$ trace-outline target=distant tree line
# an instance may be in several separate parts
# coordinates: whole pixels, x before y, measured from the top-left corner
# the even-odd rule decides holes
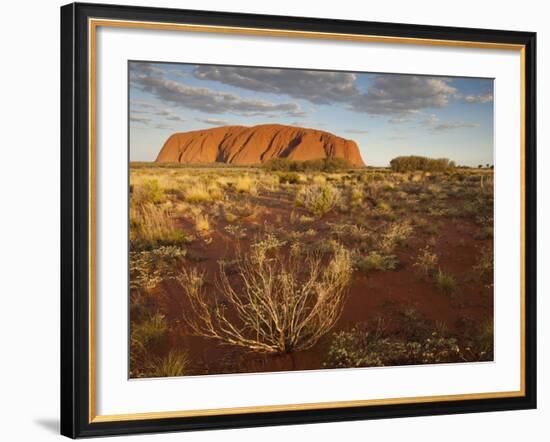
[[[268,170],[273,171],[296,172],[317,171],[328,172],[332,172],[354,168],[356,167],[348,161],[342,158],[334,157],[336,158],[326,158],[301,161],[284,158],[277,158],[267,161],[263,166]]]
[[[446,158],[431,158],[420,156],[401,156],[395,158],[390,161],[390,166],[393,171],[398,172],[418,171],[441,172],[456,168],[455,162]]]

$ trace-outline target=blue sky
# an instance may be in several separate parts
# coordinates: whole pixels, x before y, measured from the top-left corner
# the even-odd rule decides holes
[[[493,79],[418,76],[410,75],[222,66],[141,62],[129,62],[130,157],[131,161],[153,161],[167,138],[173,133],[226,125],[250,126],[268,123],[287,124],[324,130],[357,142],[365,164],[375,166],[387,166],[392,158],[402,155],[419,155],[450,158],[463,165],[493,164]]]

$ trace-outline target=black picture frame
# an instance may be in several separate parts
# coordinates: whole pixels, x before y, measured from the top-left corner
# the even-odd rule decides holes
[[[61,434],[72,438],[137,433],[230,428],[448,414],[536,408],[536,94],[536,33],[525,32],[321,19],[173,9],[72,3],[61,8]],[[525,246],[524,263],[524,367],[524,396],[332,408],[191,417],[175,417],[97,422],[90,421],[89,334],[90,330],[89,289],[90,246],[88,241],[90,192],[88,176],[90,163],[88,148],[89,134],[88,67],[89,57],[89,18],[95,18],[263,29],[274,29],[323,33],[334,33],[521,45],[524,49],[524,167],[524,242]]]

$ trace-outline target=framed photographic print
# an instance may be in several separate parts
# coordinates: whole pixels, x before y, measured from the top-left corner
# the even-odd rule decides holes
[[[73,437],[288,424],[536,408],[535,33],[88,4],[71,4],[61,8],[61,309],[61,433]]]

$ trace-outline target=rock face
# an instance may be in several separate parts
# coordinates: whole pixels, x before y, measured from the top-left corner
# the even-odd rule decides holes
[[[268,124],[250,127],[240,126],[228,126],[173,134],[167,139],[157,157],[155,162],[202,163],[221,162],[230,164],[243,165],[263,163],[275,158],[285,158],[300,161],[324,158],[342,158],[347,160],[355,166],[364,166],[357,144],[353,141],[342,138],[328,132],[305,128],[273,124]]]

